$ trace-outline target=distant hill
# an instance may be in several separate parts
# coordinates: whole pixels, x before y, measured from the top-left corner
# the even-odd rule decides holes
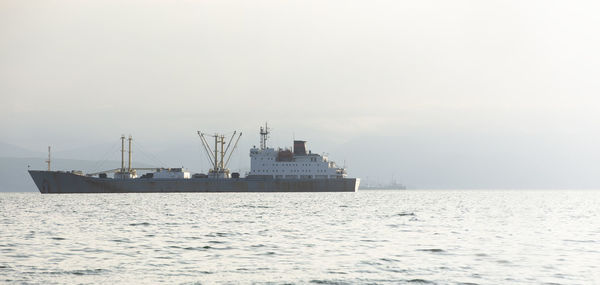
[[[33,151],[20,147],[10,144],[2,142],[0,142],[0,157],[42,157],[46,155],[42,152]]]
[[[37,188],[33,182],[27,171],[29,165],[29,169],[33,169],[38,170],[47,168],[44,157],[0,157],[0,192],[38,192]],[[82,170],[85,172],[93,172],[116,168],[120,166],[120,161],[107,161],[101,162],[84,160],[64,159],[52,159],[52,168],[62,170]],[[135,167],[155,167],[155,166],[143,163],[136,163]]]

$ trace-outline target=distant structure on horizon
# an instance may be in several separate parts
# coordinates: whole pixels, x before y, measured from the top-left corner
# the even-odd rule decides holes
[[[366,181],[361,185],[359,189],[362,190],[406,190],[407,188],[406,186],[400,183],[397,183],[395,179],[391,179],[393,180],[390,183],[386,184],[378,183],[374,184],[370,184],[370,181]]]

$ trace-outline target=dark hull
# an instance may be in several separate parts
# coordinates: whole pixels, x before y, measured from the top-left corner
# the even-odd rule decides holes
[[[358,188],[360,179],[356,178],[330,179],[277,179],[255,178],[221,179],[200,178],[196,179],[119,179],[88,177],[65,172],[53,171],[29,171],[29,172],[40,192],[53,194],[68,193],[154,193],[177,192],[355,192]]]

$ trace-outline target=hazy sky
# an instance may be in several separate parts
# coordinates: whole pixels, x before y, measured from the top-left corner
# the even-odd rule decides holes
[[[0,141],[42,151],[50,144],[59,150],[108,143],[129,132],[145,145],[173,156],[186,156],[183,145],[200,147],[195,131],[241,130],[245,132],[240,159],[247,160],[247,147],[258,142],[257,127],[266,120],[273,125],[273,145],[290,145],[292,137],[307,139],[316,152],[327,152],[340,163],[345,159],[352,175],[387,180],[392,177],[415,187],[488,187],[517,188],[521,187],[600,188],[600,16],[600,1],[290,1],[44,1],[1,0],[0,13]]]

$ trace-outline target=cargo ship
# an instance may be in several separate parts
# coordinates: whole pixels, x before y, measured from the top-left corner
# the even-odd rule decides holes
[[[219,134],[210,135],[198,132],[202,144],[211,164],[211,169],[206,173],[192,174],[184,168],[131,168],[131,135],[128,140],[128,164],[125,168],[125,136],[121,136],[121,167],[109,170],[87,174],[82,171],[51,171],[50,147],[47,163],[48,170],[29,170],[30,175],[41,193],[45,194],[78,193],[153,193],[176,192],[357,192],[360,182],[360,178],[348,178],[345,167],[339,167],[326,156],[314,153],[307,149],[307,141],[294,140],[292,148],[274,148],[266,146],[270,131],[267,124],[264,128],[260,126],[260,145],[252,147],[249,152],[251,169],[243,178],[238,172],[231,172],[227,167],[229,161],[238,144],[241,134],[234,132],[230,138]],[[214,139],[214,144],[209,144],[210,139]],[[138,176],[138,172],[146,174]]]

